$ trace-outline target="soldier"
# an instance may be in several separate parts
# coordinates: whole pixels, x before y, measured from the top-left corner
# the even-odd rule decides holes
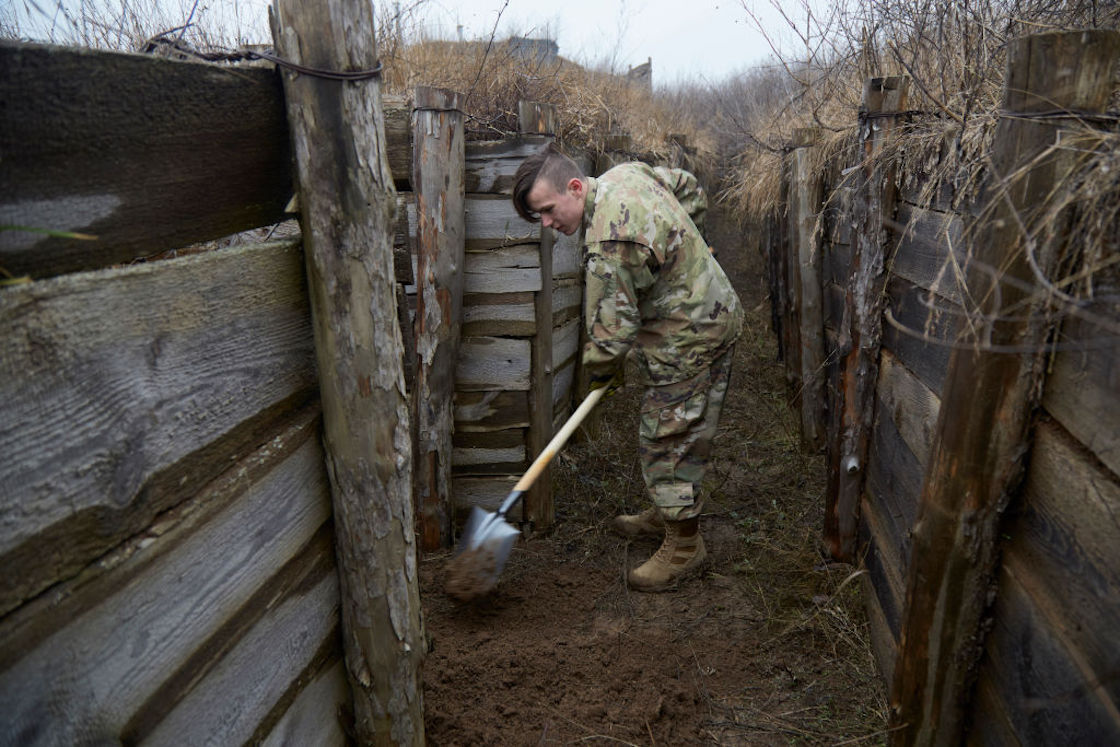
[[[522,162],[515,176],[512,200],[520,216],[571,236],[581,230],[585,275],[584,320],[589,340],[581,356],[594,388],[619,385],[626,356],[633,347],[646,391],[641,406],[639,439],[642,473],[654,507],[637,514],[614,517],[613,527],[625,536],[663,535],[662,545],[648,561],[627,573],[630,586],[641,591],[669,589],[700,568],[707,554],[698,528],[702,504],[701,488],[730,375],[733,345],[741,332],[744,314],[738,296],[701,235],[707,201],[694,176],[683,170],[628,163],[613,168],[597,178],[585,176],[576,164],[552,144]]]

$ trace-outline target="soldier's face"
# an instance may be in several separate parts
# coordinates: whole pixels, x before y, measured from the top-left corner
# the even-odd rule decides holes
[[[583,215],[585,191],[583,183],[580,179],[570,179],[563,192],[558,192],[552,184],[545,180],[537,179],[525,199],[529,208],[540,215],[542,225],[547,228],[552,228],[567,235],[573,235],[580,227]]]

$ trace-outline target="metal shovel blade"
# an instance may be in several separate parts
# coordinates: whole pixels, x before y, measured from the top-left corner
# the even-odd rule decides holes
[[[487,512],[474,505],[464,528],[464,532],[456,556],[451,563],[447,584],[448,591],[454,596],[465,601],[487,593],[494,588],[520,532],[498,513]]]

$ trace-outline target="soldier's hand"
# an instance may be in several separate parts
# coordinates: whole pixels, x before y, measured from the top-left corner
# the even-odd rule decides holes
[[[588,387],[589,391],[593,391],[605,387],[608,389],[603,396],[610,397],[625,385],[623,367],[620,366],[611,371],[599,374],[591,377]]]

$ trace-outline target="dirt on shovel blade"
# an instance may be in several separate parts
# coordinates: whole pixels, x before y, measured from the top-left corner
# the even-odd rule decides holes
[[[495,553],[484,544],[462,551],[449,562],[446,571],[445,589],[448,594],[459,601],[469,601],[484,595],[494,587],[497,575],[497,561]]]

